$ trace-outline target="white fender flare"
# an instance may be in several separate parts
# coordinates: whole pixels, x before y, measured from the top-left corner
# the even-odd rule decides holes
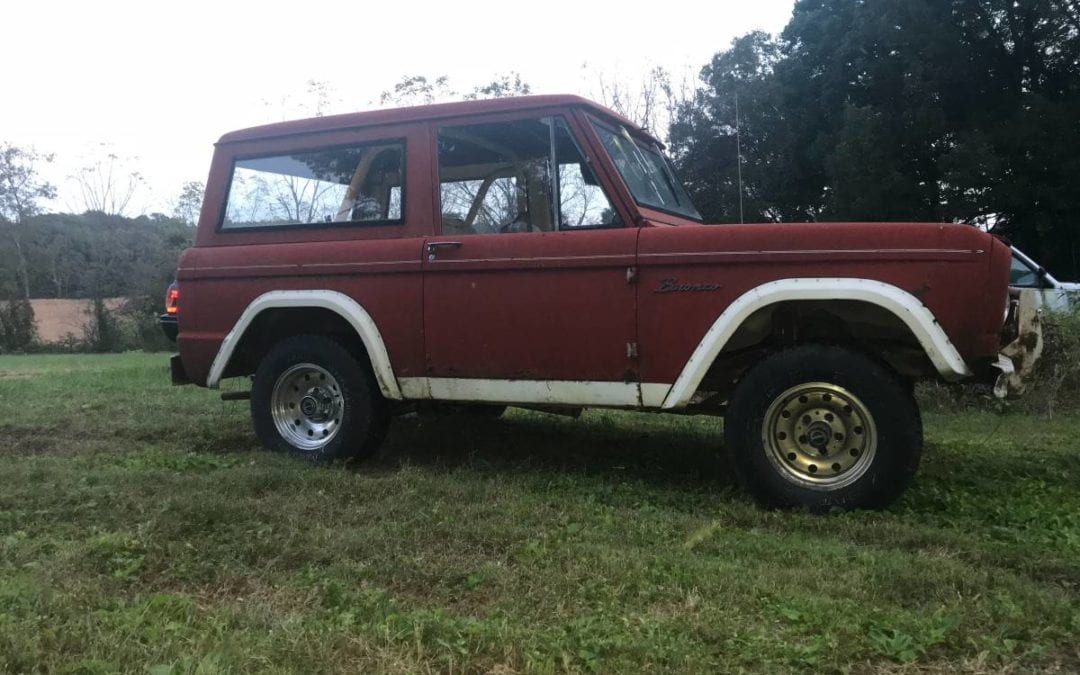
[[[873,280],[854,278],[788,278],[767,283],[743,293],[721,314],[706,333],[661,404],[664,409],[678,408],[687,405],[706,373],[729,340],[746,319],[763,307],[780,302],[796,300],[843,301],[861,301],[879,306],[895,315],[910,329],[937,370],[947,381],[955,381],[971,375],[970,370],[929,309],[913,295],[893,285]]]
[[[374,321],[365,309],[353,299],[340,292],[328,290],[295,290],[291,291],[271,291],[256,297],[245,309],[220,346],[210,369],[207,381],[208,388],[217,388],[236,347],[252,322],[262,311],[278,308],[321,308],[335,312],[350,324],[361,339],[370,359],[374,374],[382,393],[386,398],[400,400],[402,396],[383,340]]]

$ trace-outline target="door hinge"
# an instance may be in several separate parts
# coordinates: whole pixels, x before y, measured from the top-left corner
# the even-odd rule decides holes
[[[631,266],[626,268],[626,280],[628,284],[633,284],[636,282],[638,273],[636,266]]]
[[[638,346],[636,342],[626,342],[626,348],[627,358],[638,358]]]

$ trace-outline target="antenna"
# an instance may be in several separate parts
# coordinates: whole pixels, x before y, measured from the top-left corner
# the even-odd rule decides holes
[[[744,221],[743,200],[743,187],[741,169],[742,160],[738,100],[738,96],[736,91],[735,96],[735,123],[737,151],[737,165],[738,187],[739,211],[739,221],[741,225]]]

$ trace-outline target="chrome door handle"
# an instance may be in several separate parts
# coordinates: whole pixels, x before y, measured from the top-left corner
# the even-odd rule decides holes
[[[435,260],[436,252],[441,248],[447,248],[456,249],[461,247],[462,243],[459,241],[435,241],[431,242],[426,242],[426,248],[429,262]]]

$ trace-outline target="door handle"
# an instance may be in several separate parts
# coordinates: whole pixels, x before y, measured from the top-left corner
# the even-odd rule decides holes
[[[459,241],[434,241],[432,242],[426,242],[426,248],[429,261],[434,261],[438,250],[442,248],[456,249],[461,247],[462,243]]]

